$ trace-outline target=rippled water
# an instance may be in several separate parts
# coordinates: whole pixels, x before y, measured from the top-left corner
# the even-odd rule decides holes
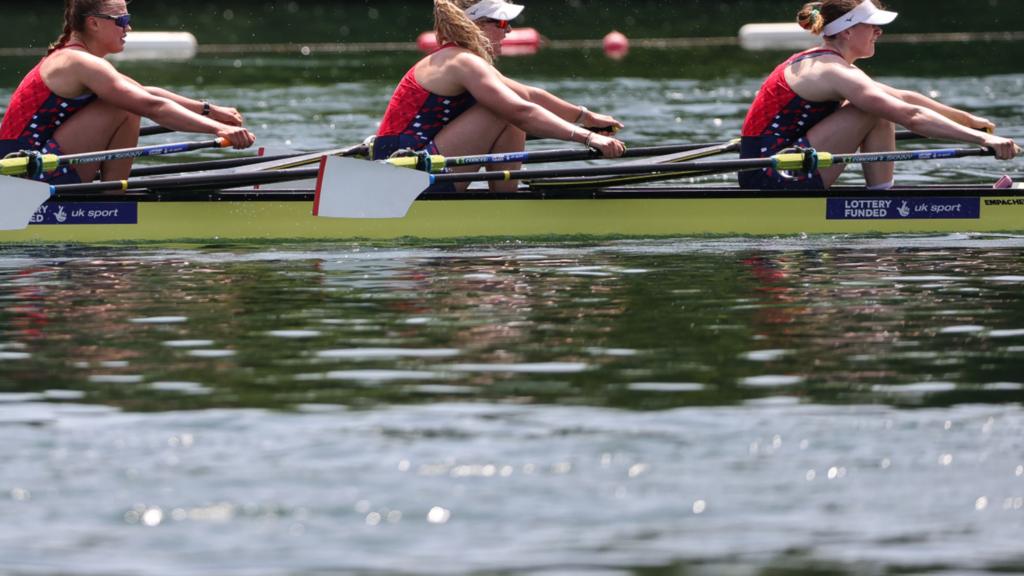
[[[1023,570],[1024,470],[1022,238],[953,236],[632,242],[585,245],[402,246],[310,245],[169,250],[25,249],[0,257],[0,519],[0,572],[19,574],[554,574],[997,573]]]

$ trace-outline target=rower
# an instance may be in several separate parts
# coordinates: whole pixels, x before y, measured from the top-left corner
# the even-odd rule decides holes
[[[170,129],[213,134],[225,138],[236,148],[245,148],[253,144],[255,136],[242,126],[243,119],[237,110],[187,98],[160,88],[143,86],[115,69],[104,57],[123,50],[127,33],[131,30],[131,16],[127,12],[125,0],[65,0],[64,31],[45,57],[24,78],[12,97],[0,127],[0,156],[21,152],[62,155],[134,147],[138,142],[140,117],[145,116]],[[132,163],[131,158],[59,168],[53,172],[34,174],[37,179],[53,183],[90,182],[99,174],[104,181],[128,178]]]
[[[501,41],[511,29],[511,22],[525,7],[500,0],[434,0],[435,31],[441,48],[416,63],[403,78],[392,96],[373,144],[373,158],[384,159],[404,149],[454,156],[523,151],[527,134],[581,143],[598,150],[606,157],[618,157],[626,150],[622,141],[581,126],[605,127],[612,131],[622,128],[622,123],[610,116],[589,111],[586,107],[569,103],[542,89],[512,80],[501,74],[492,63],[501,54]],[[515,191],[518,182],[490,182],[491,191]],[[487,170],[516,170],[521,165],[517,162],[488,165]],[[461,167],[453,171],[475,171],[479,167]],[[454,186],[463,190],[467,184],[461,183]]]
[[[1012,159],[1017,152],[1013,140],[991,134],[995,127],[989,120],[943,104],[916,92],[897,89],[872,79],[854,64],[857,60],[872,57],[883,26],[896,19],[897,13],[884,10],[879,0],[826,0],[807,4],[798,12],[797,19],[802,27],[823,38],[823,46],[795,54],[777,67],[763,84],[748,113],[742,129],[741,158],[767,157],[791,147],[813,148],[838,153],[891,151],[895,149],[895,124],[927,137],[960,141],[992,148],[999,159]],[[844,170],[844,164],[804,174],[791,174],[769,169],[739,172],[740,187],[750,189],[821,189],[830,187]],[[893,163],[865,164],[864,175],[869,189],[884,190],[893,187]]]

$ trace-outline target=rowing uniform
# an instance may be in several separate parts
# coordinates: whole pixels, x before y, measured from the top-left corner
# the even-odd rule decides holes
[[[456,96],[446,96],[434,94],[427,90],[415,79],[415,65],[401,80],[390,101],[374,141],[372,155],[373,159],[385,159],[399,149],[410,149],[416,151],[425,150],[432,154],[439,154],[434,139],[441,130],[456,118],[476,104],[476,100],[468,91]],[[442,45],[442,49],[453,45]]]
[[[75,98],[65,98],[53,93],[43,80],[40,70],[45,57],[26,76],[13,94],[0,126],[0,157],[22,150],[32,150],[47,154],[62,155],[61,147],[54,139],[55,133],[63,123],[96,99],[95,94],[88,94]],[[39,180],[55,184],[74,183],[81,182],[76,172],[71,166],[62,166],[53,171],[40,175]]]
[[[792,64],[807,59],[840,54],[832,49],[815,49],[796,54],[779,65],[764,82],[747,115],[741,133],[741,158],[757,158],[771,156],[787,148],[798,147],[811,148],[806,136],[810,129],[839,108],[840,102],[834,101],[818,102],[806,100],[795,93],[786,81],[785,70]],[[808,175],[795,173],[796,179],[786,179],[773,168],[738,172],[740,187],[747,189],[823,189],[824,185],[819,172]]]

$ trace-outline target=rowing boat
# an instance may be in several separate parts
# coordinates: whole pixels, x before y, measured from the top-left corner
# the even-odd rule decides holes
[[[26,229],[0,231],[1,243],[88,243],[280,240],[506,239],[510,240],[578,237],[676,237],[714,235],[764,235],[1024,232],[1024,190],[966,186],[919,186],[894,189],[885,194],[852,187],[837,187],[828,192],[764,192],[712,186],[674,187],[616,187],[600,189],[532,190],[501,194],[470,190],[462,193],[424,193],[403,218],[340,219],[316,217],[312,213],[314,193],[308,190],[131,192],[121,195],[89,195],[66,199],[51,199],[41,206]]]

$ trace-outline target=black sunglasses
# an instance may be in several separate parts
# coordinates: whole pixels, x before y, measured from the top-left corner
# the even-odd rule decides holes
[[[115,16],[98,13],[91,14],[87,14],[87,16],[95,17],[113,21],[117,27],[126,28],[131,24],[131,14],[126,14],[119,16]]]

